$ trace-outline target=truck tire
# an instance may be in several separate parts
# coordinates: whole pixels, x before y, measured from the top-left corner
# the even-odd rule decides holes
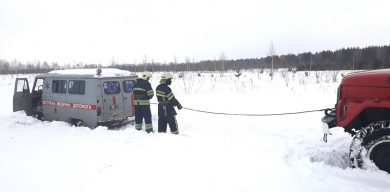
[[[390,173],[390,121],[378,121],[367,126],[363,128],[353,137],[352,142],[350,148],[350,152],[349,156],[352,167],[359,168],[366,168],[368,159],[372,161],[378,168],[389,173]]]

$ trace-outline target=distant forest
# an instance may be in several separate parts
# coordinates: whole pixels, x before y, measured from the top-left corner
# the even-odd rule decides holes
[[[223,53],[217,60],[209,60],[194,62],[187,58],[185,62],[181,63],[171,62],[166,64],[153,62],[145,62],[142,64],[117,64],[114,60],[108,66],[135,72],[147,70],[152,71],[221,71],[251,69],[271,69],[273,59],[273,68],[294,68],[298,71],[323,70],[346,70],[375,69],[390,68],[390,45],[386,46],[372,46],[364,48],[345,48],[334,51],[323,51],[314,53],[308,52],[298,54],[276,55],[270,55],[266,57],[260,58],[229,60]],[[31,73],[44,73],[52,70],[76,68],[97,68],[99,64],[86,64],[80,63],[72,65],[70,64],[60,65],[57,63],[50,63],[43,61],[39,61],[24,63],[16,61],[8,61],[0,59],[0,74]]]

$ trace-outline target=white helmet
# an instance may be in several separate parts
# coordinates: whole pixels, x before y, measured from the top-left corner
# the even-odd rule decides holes
[[[169,72],[165,72],[161,75],[161,79],[172,79],[173,77],[173,75]]]
[[[141,78],[145,80],[146,80],[152,76],[152,75],[149,71],[145,71],[142,73],[142,77]]]

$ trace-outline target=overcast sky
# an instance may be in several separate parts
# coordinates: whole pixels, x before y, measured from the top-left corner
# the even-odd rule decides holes
[[[146,58],[149,62],[153,59],[157,62],[172,62],[175,56],[180,63],[187,57],[196,61],[218,58],[223,51],[228,59],[266,57],[272,40],[277,54],[298,53],[311,51],[334,50],[344,47],[363,47],[373,45],[390,45],[390,1],[384,0],[247,0],[230,1],[226,0],[0,0],[0,59],[27,61],[41,60],[69,63],[81,62],[109,64],[112,59],[119,63],[140,63]]]

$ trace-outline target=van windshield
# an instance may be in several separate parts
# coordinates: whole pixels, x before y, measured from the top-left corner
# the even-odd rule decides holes
[[[103,83],[103,86],[105,94],[116,94],[120,93],[120,83],[117,81],[107,81]]]
[[[36,92],[41,91],[43,87],[43,85],[44,79],[40,78],[38,79],[36,79],[35,82],[34,90],[32,91]]]

